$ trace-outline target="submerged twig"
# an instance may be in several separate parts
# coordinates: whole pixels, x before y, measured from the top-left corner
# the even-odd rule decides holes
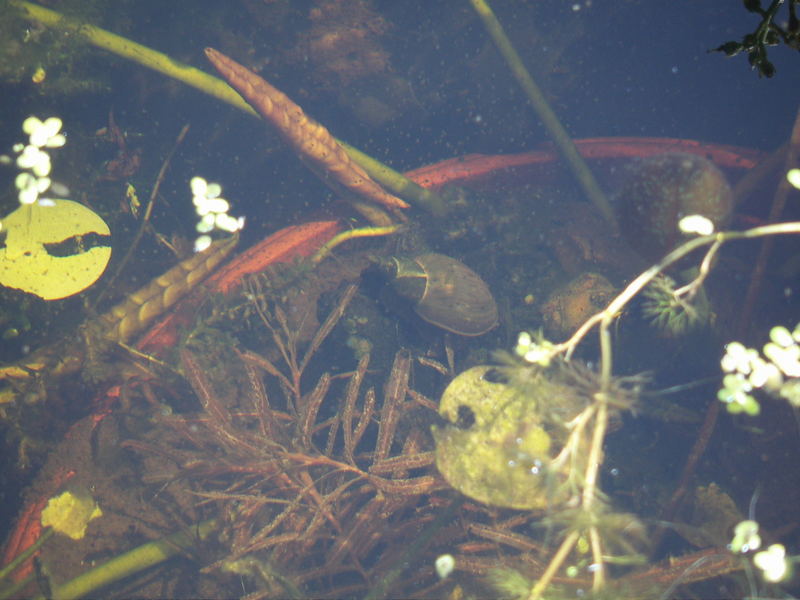
[[[149,224],[155,202],[172,158],[187,134],[190,126],[186,123],[181,130],[172,148],[165,158],[154,183],[148,202],[147,206],[133,240],[131,241],[125,254],[118,264],[115,272],[108,280],[103,290],[93,302],[96,306],[112,287],[117,278],[118,278],[138,247],[142,237]]]

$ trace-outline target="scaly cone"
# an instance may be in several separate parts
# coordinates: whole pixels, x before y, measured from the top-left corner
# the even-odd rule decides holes
[[[399,209],[408,208],[408,204],[401,199],[387,192],[369,177],[361,167],[353,162],[345,150],[324,127],[306,115],[301,108],[282,92],[251,71],[213,48],[206,48],[205,53],[210,61],[224,79],[264,118],[274,125],[285,140],[323,181],[335,189],[339,187],[351,192],[359,198],[379,204],[398,214]]]

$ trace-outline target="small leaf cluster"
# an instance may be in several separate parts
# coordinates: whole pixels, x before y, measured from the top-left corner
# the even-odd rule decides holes
[[[722,370],[726,373],[723,379],[723,386],[718,393],[718,399],[726,404],[728,411],[735,414],[743,412],[751,416],[757,415],[761,408],[752,393],[759,388],[786,400],[794,407],[800,406],[800,322],[792,332],[782,326],[773,327],[770,332],[770,341],[763,346],[763,357],[754,349],[746,347],[739,342],[731,342],[726,347],[726,352],[721,361]]]
[[[712,51],[723,52],[730,57],[746,51],[750,66],[758,72],[759,76],[771,77],[775,74],[776,70],[772,62],[768,59],[767,46],[777,46],[782,42],[789,47],[796,50],[800,50],[800,21],[797,16],[797,8],[800,0],[789,0],[788,5],[789,17],[785,28],[775,24],[775,17],[784,0],[773,0],[767,9],[763,9],[760,0],[743,0],[745,9],[761,16],[762,20],[754,32],[746,34],[741,41],[727,41]]]

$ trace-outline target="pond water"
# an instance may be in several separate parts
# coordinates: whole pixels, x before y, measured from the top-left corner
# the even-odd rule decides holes
[[[589,594],[603,553],[641,562],[602,568],[616,597],[739,597],[793,592],[791,580],[772,584],[753,565],[755,552],[737,556],[725,549],[739,520],[758,520],[765,544],[780,543],[793,556],[798,550],[797,419],[790,403],[758,391],[759,416],[731,415],[717,399],[725,344],[735,339],[760,350],[776,324],[792,329],[799,321],[800,244],[796,235],[777,237],[760,275],[754,273],[761,241],[726,242],[688,305],[671,303],[675,288],[693,282],[704,255],[695,252],[669,269],[672,285],[634,295],[610,324],[611,345],[603,355],[594,330],[570,353],[576,369],[556,360],[546,377],[514,351],[521,331],[531,332],[536,350],[563,341],[676,244],[677,220],[702,208],[666,207],[691,197],[724,203],[725,215],[709,214],[719,227],[740,231],[767,223],[787,165],[777,152],[797,126],[798,55],[784,44],[767,47],[775,77],[760,79],[743,54],[730,58],[712,49],[755,31],[761,17],[736,3],[493,1],[497,17],[561,124],[580,149],[611,208],[611,219],[557,157],[539,113],[531,107],[469,2],[337,0],[196,2],[56,2],[47,7],[165,53],[170,58],[212,74],[203,50],[211,46],[268,80],[336,136],[442,195],[448,208],[443,216],[412,205],[400,235],[346,241],[317,266],[290,252],[288,265],[270,267],[226,296],[201,292],[188,310],[159,297],[152,319],[147,301],[135,300],[141,325],[132,335],[107,336],[103,314],[192,253],[198,222],[189,182],[195,175],[220,184],[231,215],[245,217],[237,253],[291,224],[338,221],[308,244],[315,249],[335,232],[366,224],[348,192],[328,190],[331,171],[294,152],[283,135],[235,107],[121,55],[119,41],[103,50],[17,0],[6,3],[0,18],[0,150],[11,158],[0,169],[0,215],[19,209],[14,145],[27,139],[21,124],[30,115],[61,118],[67,144],[51,150],[53,189],[89,208],[109,224],[112,256],[103,278],[78,295],[49,302],[18,288],[0,288],[0,361],[5,364],[0,392],[0,509],[6,561],[17,555],[14,520],[40,500],[68,489],[95,500],[102,511],[79,541],[57,534],[43,545],[39,577],[23,593],[49,593],[74,577],[156,539],[184,530],[190,538],[170,546],[176,556],[104,589],[108,597],[222,596],[284,597],[525,596],[572,529],[580,533],[545,596]],[[498,309],[498,325],[479,337],[444,331],[377,266],[394,255],[413,260],[432,252],[445,255],[486,282]],[[463,436],[475,445],[497,444],[501,451],[469,454],[505,457],[516,481],[520,463],[543,479],[533,487],[545,500],[492,501],[458,487],[454,470],[470,463],[449,445],[447,466],[437,440]],[[452,377],[477,365],[490,365],[506,408],[475,415],[467,402],[439,412],[438,402]],[[146,354],[133,348],[161,310],[182,315],[174,348],[149,338]],[[670,243],[652,250],[658,232],[637,226],[654,212]],[[777,221],[799,220],[798,192],[794,189]],[[440,580],[433,565],[440,555],[455,556],[454,574]],[[20,573],[0,579],[0,599],[15,595]],[[713,426],[701,456],[686,470],[693,444]],[[97,240],[76,236],[68,252],[83,252]],[[435,276],[423,272],[414,293],[426,294]],[[159,287],[183,288],[183,271]],[[783,6],[774,21],[784,28],[790,12]],[[598,374],[610,363],[613,381]]]

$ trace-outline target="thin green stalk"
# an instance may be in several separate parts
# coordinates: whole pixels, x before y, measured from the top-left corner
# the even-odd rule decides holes
[[[0,570],[0,584],[10,574],[32,557],[53,534],[54,530],[50,527],[46,527],[33,544],[14,558],[11,562]],[[34,575],[30,575],[6,588],[0,589],[0,600],[17,597],[18,592],[26,588],[34,579]]]
[[[19,9],[22,17],[52,28],[68,30],[77,33],[90,43],[96,46],[182,82],[258,118],[258,114],[224,81],[201,70],[171,58],[167,55],[95,26],[64,16],[57,12],[23,0],[9,0],[9,4]],[[371,177],[394,193],[407,199],[416,205],[435,214],[444,214],[446,205],[441,196],[423,188],[401,174],[364,153],[338,139],[352,159],[366,170]]]
[[[0,582],[12,572],[20,565],[26,561],[37,552],[42,545],[52,536],[53,532],[52,528],[47,527],[40,535],[33,544],[17,556],[7,565],[0,570]],[[0,596],[0,598],[4,598],[6,596]]]
[[[568,166],[575,176],[587,196],[600,212],[613,229],[617,229],[616,218],[609,202],[569,135],[550,106],[541,90],[527,70],[486,0],[470,0],[471,4],[482,20],[493,41],[508,65]]]
[[[561,566],[568,556],[570,551],[574,548],[580,536],[579,531],[571,531],[564,540],[542,575],[532,588],[528,596],[528,600],[539,600],[542,596],[542,594],[555,576]]]
[[[142,545],[80,575],[62,585],[53,585],[53,597],[59,600],[69,600],[87,596],[107,585],[164,561],[179,553],[190,549],[197,541],[205,539],[216,526],[216,520],[210,519],[158,540]],[[44,596],[39,596],[34,600],[44,600]]]

